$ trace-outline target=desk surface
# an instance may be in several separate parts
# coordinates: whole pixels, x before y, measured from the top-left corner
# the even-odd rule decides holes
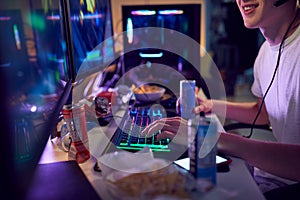
[[[233,158],[232,157],[233,161],[230,165],[230,171],[223,173],[217,173],[217,183],[219,188],[224,191],[229,193],[230,199],[247,199],[251,200],[256,199],[256,200],[265,199],[263,195],[252,178],[243,160],[237,158]],[[94,171],[93,167],[96,162],[96,159],[92,158],[85,162],[86,163],[78,164],[98,194],[102,199],[112,199],[105,190],[105,187],[101,173]],[[54,140],[48,142],[45,149],[43,154],[40,160],[40,164],[52,163],[55,162],[66,161],[68,158],[67,153],[59,149],[56,144],[58,140],[54,139]],[[221,194],[219,196],[215,196],[219,194],[214,194],[213,198],[224,199]]]

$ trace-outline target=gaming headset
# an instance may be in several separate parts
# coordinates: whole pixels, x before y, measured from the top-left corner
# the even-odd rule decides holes
[[[289,0],[279,0],[275,1],[273,5],[276,7],[278,7],[282,5],[288,1]]]

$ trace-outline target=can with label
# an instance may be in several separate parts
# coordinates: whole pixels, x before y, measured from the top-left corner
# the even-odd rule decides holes
[[[73,130],[72,109],[72,105],[70,104],[66,104],[68,105],[64,105],[62,109],[63,118],[66,124],[68,131],[71,132],[75,130]]]
[[[188,152],[190,160],[190,172],[197,180],[201,181],[203,185],[207,186],[210,188],[216,185],[216,177],[217,167],[216,163],[217,145],[217,125],[216,121],[212,118],[206,117],[200,117],[200,119],[189,120],[189,129],[188,133],[189,139],[189,150]]]
[[[196,102],[195,95],[195,91],[196,81],[194,80],[181,80],[180,83],[180,109],[181,117],[185,119],[190,119],[195,117],[195,113],[194,115],[193,110],[195,107],[195,100]]]
[[[83,104],[77,104],[73,105],[66,105],[64,106],[62,111],[67,128],[70,134],[71,141],[70,148],[68,152],[68,159],[71,160],[75,160],[79,163],[82,163],[86,161],[90,158],[90,154],[88,146],[88,138],[86,122],[85,109]]]

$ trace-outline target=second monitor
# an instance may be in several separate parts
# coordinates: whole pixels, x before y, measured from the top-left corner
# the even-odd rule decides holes
[[[149,71],[160,76],[167,77],[165,81],[178,81],[174,84],[179,85],[179,81],[183,78],[196,80],[198,86],[205,88],[205,85],[199,73],[200,69],[200,45],[201,9],[201,4],[185,4],[169,5],[126,5],[122,6],[122,14],[123,30],[126,34],[123,39],[125,68],[127,72],[137,66],[144,66],[144,72],[137,74],[143,79],[149,78]],[[166,76],[163,76],[164,71],[155,72],[156,69],[155,64],[166,66]],[[185,37],[193,40],[199,46],[192,46],[186,41]],[[170,76],[169,69],[175,70],[179,77]],[[154,34],[148,34],[153,28],[157,28]],[[184,37],[180,37],[182,33]]]

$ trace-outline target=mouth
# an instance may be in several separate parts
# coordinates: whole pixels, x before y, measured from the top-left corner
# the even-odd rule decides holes
[[[258,4],[248,4],[250,5],[246,5],[242,6],[242,8],[244,12],[244,14],[247,14],[245,15],[250,14],[256,9],[254,8],[256,8],[260,5]]]

